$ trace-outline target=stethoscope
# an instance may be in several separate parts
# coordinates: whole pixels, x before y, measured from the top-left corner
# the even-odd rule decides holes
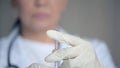
[[[19,66],[11,63],[11,51],[15,41],[17,38],[20,32],[20,29],[17,34],[11,39],[8,49],[7,56],[7,67],[5,68],[19,68]],[[56,62],[55,64],[55,68],[59,68],[58,67],[60,63],[61,62]],[[58,42],[56,42],[57,48],[60,48],[60,43]]]
[[[16,65],[11,63],[11,51],[14,43],[17,38],[18,35],[15,35],[12,39],[9,45],[7,55],[7,67],[5,68],[20,68]]]

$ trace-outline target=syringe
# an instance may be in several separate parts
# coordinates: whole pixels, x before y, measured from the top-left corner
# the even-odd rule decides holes
[[[60,49],[59,48],[59,44],[56,40],[55,43],[55,44],[54,48],[55,46],[54,50]],[[59,66],[59,61],[56,61],[54,65],[55,68],[58,68]]]

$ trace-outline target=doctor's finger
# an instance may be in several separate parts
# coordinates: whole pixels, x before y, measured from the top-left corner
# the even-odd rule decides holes
[[[67,47],[69,48],[65,48],[57,50],[52,53],[45,58],[45,61],[48,62],[53,62],[62,60],[74,58],[80,54],[80,52],[75,52],[80,50],[78,49],[80,48],[74,47]]]
[[[60,42],[64,42],[71,45],[72,46],[76,46],[81,44],[86,43],[86,41],[81,39],[78,37],[73,36],[68,34],[64,34],[60,32],[53,30],[48,30],[47,33],[47,35],[51,38],[56,40]]]

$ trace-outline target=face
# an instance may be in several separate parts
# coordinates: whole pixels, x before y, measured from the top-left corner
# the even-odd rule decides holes
[[[42,29],[48,29],[56,27],[56,26],[58,23],[60,16],[64,9],[66,4],[66,0],[13,0],[13,4],[14,4],[16,5],[19,12],[19,17],[21,21],[23,27],[27,28],[34,31],[38,31]]]

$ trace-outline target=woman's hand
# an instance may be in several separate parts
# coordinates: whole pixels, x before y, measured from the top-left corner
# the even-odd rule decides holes
[[[48,55],[45,59],[46,62],[54,62],[63,60],[63,62],[60,67],[61,68],[104,68],[103,66],[99,61],[94,50],[93,45],[89,42],[81,39],[81,38],[66,34],[64,34],[54,30],[49,30],[48,32],[47,30],[47,35],[51,38],[58,41],[59,42],[64,42],[70,45],[71,47],[60,49],[59,49]],[[33,68],[47,68],[44,66],[42,66],[38,64],[39,67],[35,66],[37,67],[30,67]]]

